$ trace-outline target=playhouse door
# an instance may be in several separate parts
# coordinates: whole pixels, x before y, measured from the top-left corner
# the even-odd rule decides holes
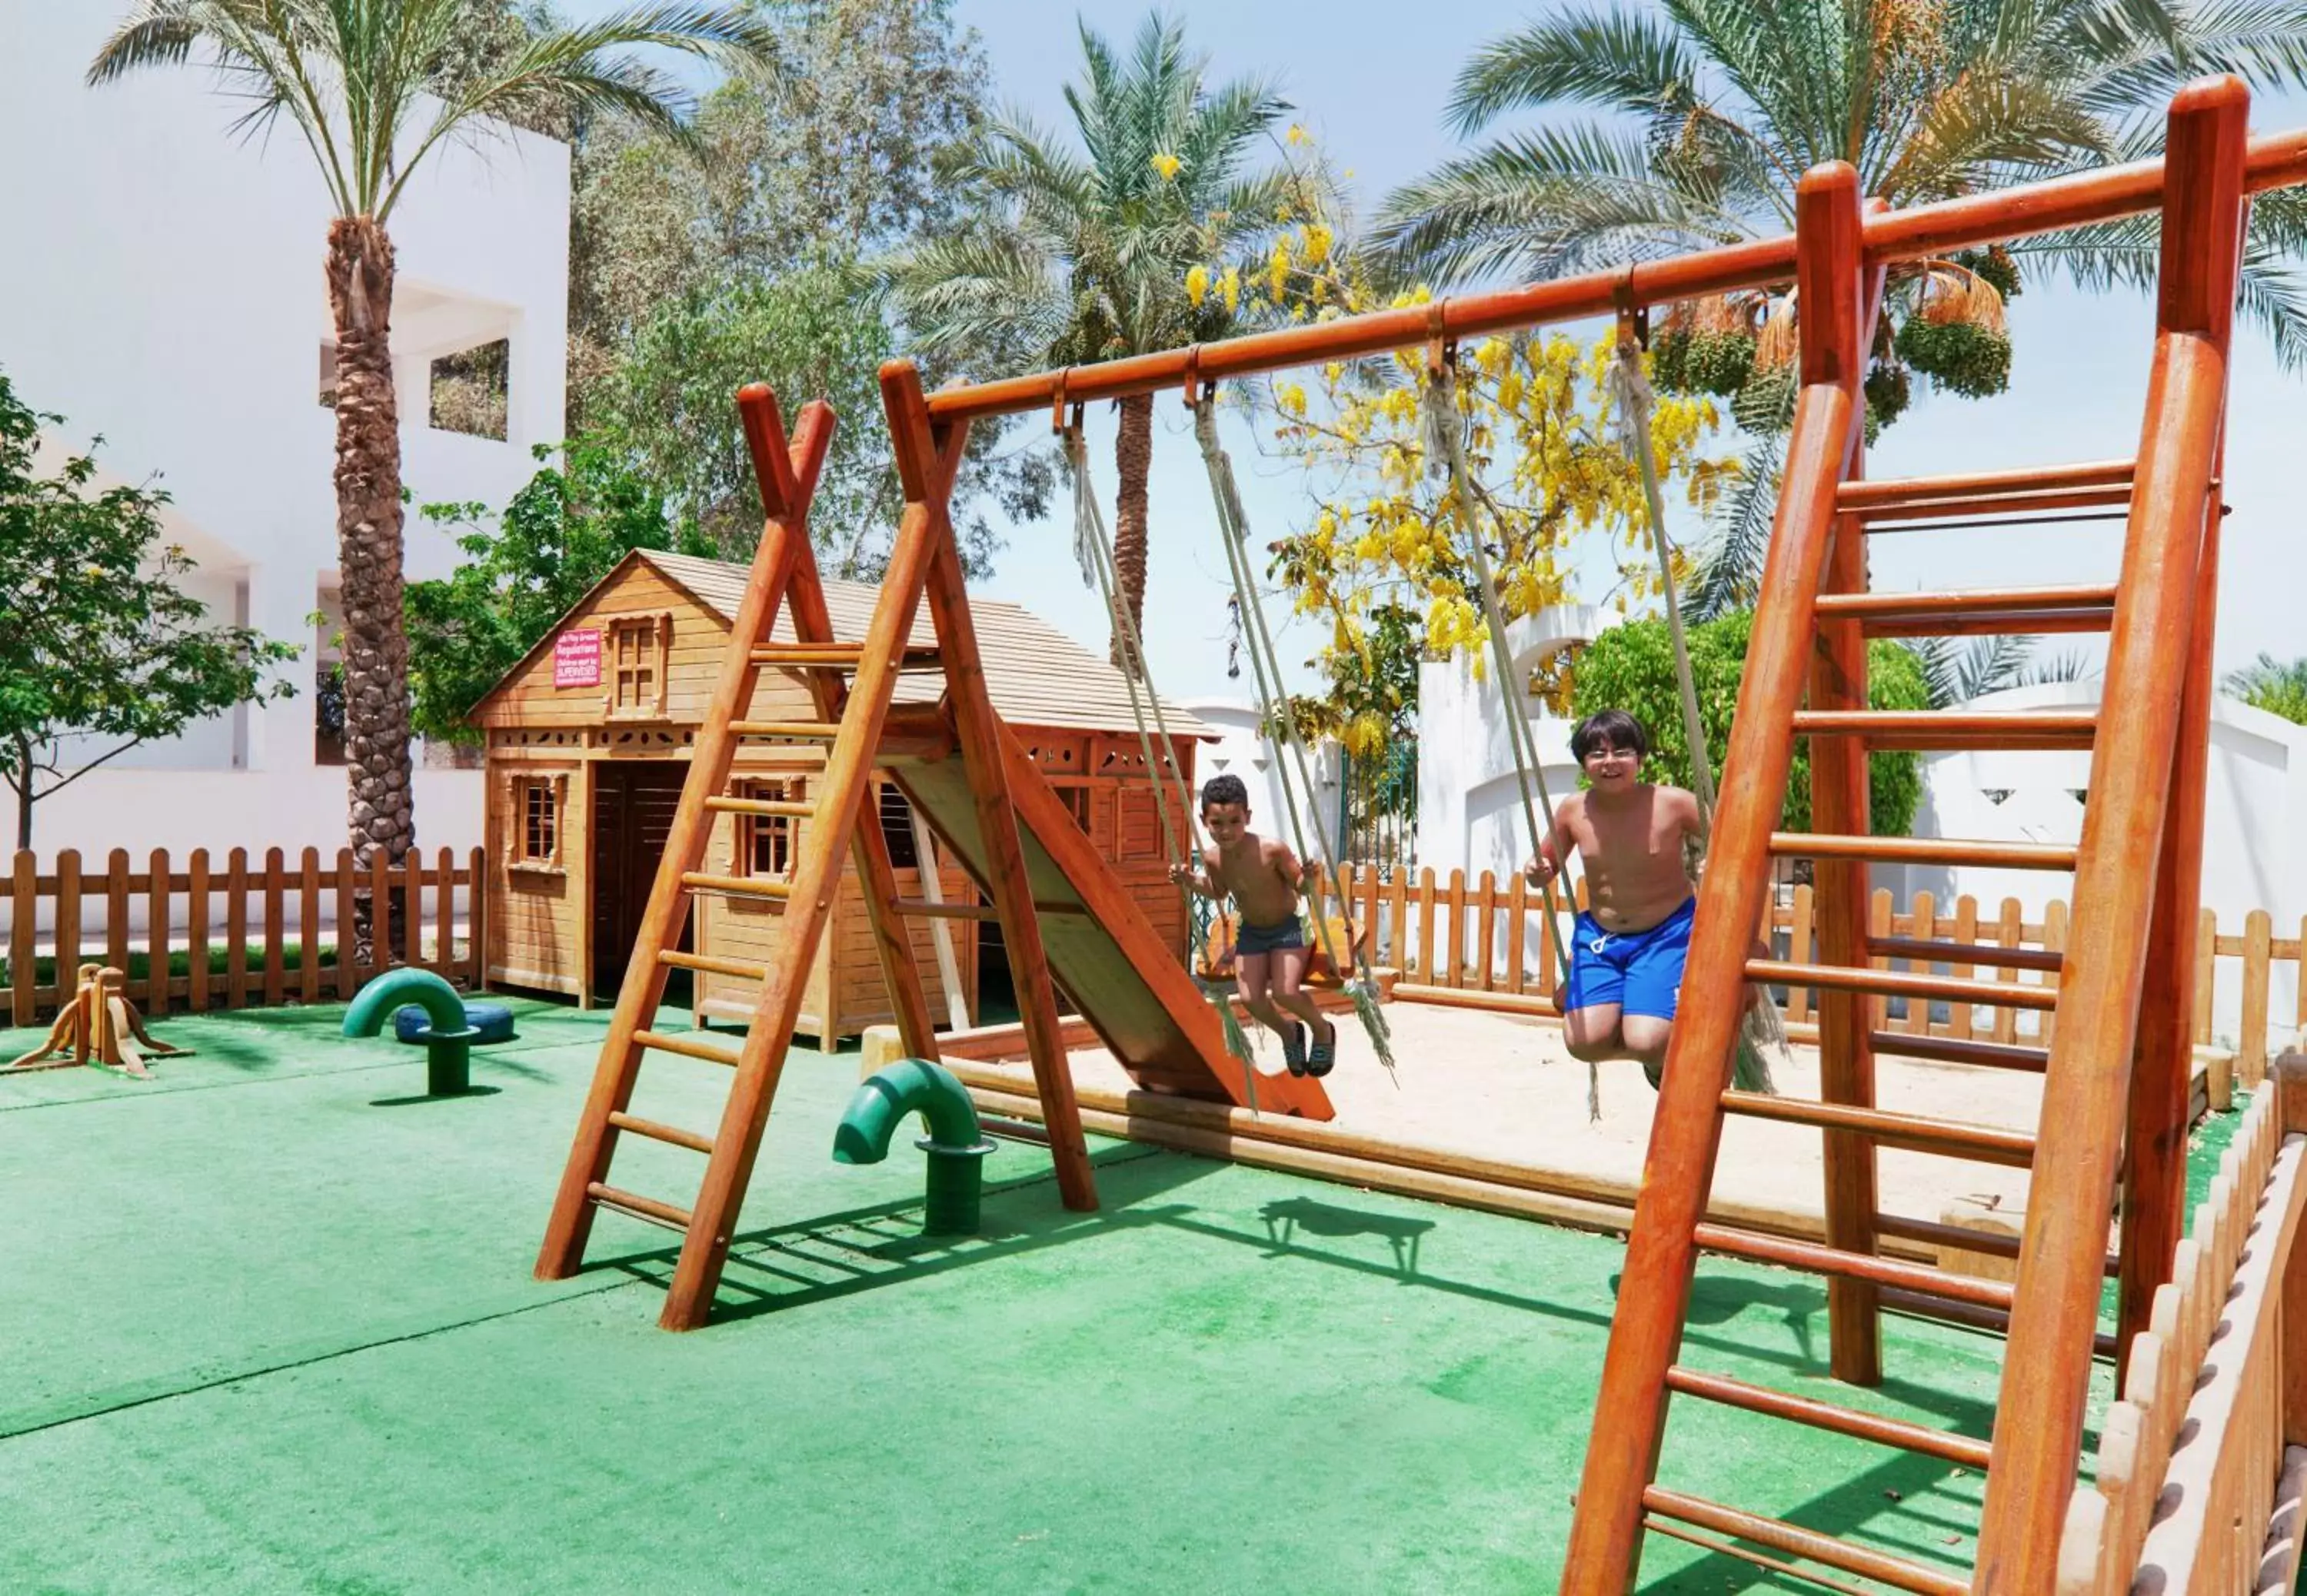
[[[614,997],[638,940],[641,921],[674,817],[689,766],[678,761],[604,762],[594,766],[596,813],[591,866],[593,930],[593,991],[599,996]],[[679,946],[691,945],[685,927]]]

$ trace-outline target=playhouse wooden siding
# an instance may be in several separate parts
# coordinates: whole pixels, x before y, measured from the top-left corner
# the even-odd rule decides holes
[[[497,983],[572,994],[587,1003],[614,992],[602,957],[614,929],[616,883],[598,877],[616,861],[597,857],[605,829],[632,823],[637,777],[656,784],[646,800],[664,814],[673,767],[684,767],[723,661],[747,574],[744,567],[638,550],[620,564],[472,713],[487,737],[488,978]],[[1078,789],[1077,814],[1163,935],[1182,950],[1187,934],[1119,673],[1017,606],[982,602],[973,604],[992,701],[1061,790]],[[892,1018],[854,867],[845,870],[835,911],[804,990],[802,1030],[824,1037],[848,1036]],[[772,902],[700,897],[690,929],[694,951],[752,961],[774,955],[783,911]],[[722,816],[711,834],[707,869],[748,875],[752,865],[793,858],[810,823]],[[825,761],[819,746],[742,744],[732,781],[789,783],[784,796],[806,798]],[[801,673],[765,671],[745,719],[813,720],[817,709]],[[750,1016],[755,983],[699,973],[692,986],[700,1018]],[[828,582],[826,597],[838,636],[862,636],[879,591],[864,585]],[[932,1013],[953,1025],[935,952],[934,922],[915,917],[907,926]],[[902,897],[926,897],[899,798],[894,795],[888,826]],[[561,640],[573,637],[598,653],[598,683],[556,686]],[[974,922],[948,920],[965,1000],[974,1003],[979,961]],[[931,673],[904,679],[899,702],[934,702],[944,679]],[[948,863],[939,875],[948,900],[977,900],[965,871]],[[1182,712],[1165,705],[1191,775],[1190,739],[1206,730]],[[783,841],[753,837],[750,826],[782,826]],[[934,642],[925,612],[913,640]]]

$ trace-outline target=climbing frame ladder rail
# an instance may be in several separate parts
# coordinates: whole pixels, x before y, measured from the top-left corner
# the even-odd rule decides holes
[[[1863,1135],[1830,1130],[1822,1139],[1827,1245],[1847,1252],[1874,1253],[1879,1202],[1877,1143]],[[1854,989],[1819,989],[1821,1099],[1867,1110],[1875,1106],[1874,1054],[1870,1040],[1872,998]],[[1870,866],[1863,858],[1821,858],[1813,860],[1819,961],[1855,969],[1865,965]],[[1820,834],[1862,838],[1871,836],[1869,761],[1863,739],[1853,738],[1820,738],[1812,750],[1813,828]],[[1836,1378],[1854,1385],[1874,1386],[1882,1381],[1880,1286],[1864,1279],[1837,1276],[1827,1281],[1831,1370]],[[1867,636],[1862,620],[1821,619],[1810,671],[1809,704],[1818,709],[1865,710],[1868,706]],[[1868,588],[1865,534],[1857,516],[1837,516],[1822,585],[1822,594],[1861,594]],[[1871,349],[1888,273],[1880,265],[1862,269],[1863,316],[1857,330],[1838,329],[1835,338],[1855,337],[1857,349]],[[1844,482],[1863,474],[1864,427],[1853,427]],[[1869,200],[1861,215],[1879,212],[1882,201]]]
[[[1699,897],[1678,1020],[1668,1050],[1560,1588],[1593,1596],[1623,1596],[1637,1569],[1645,1509],[1667,1413],[1667,1373],[1677,1359],[1698,1249],[1696,1235],[1717,1152],[1750,948],[1769,880],[1768,849],[1792,758],[1791,726],[1811,661],[1814,609],[1855,426],[1865,346],[1859,341],[1860,209],[1856,169],[1839,162],[1806,173],[1797,190],[1797,290],[1805,312],[1799,367],[1801,384],[1762,590],[1767,619],[1754,628],[1739,693],[1706,879]]]
[[[830,406],[818,401],[804,407],[783,470],[761,482],[767,521],[731,632],[741,645],[730,649],[697,735],[688,777],[636,937],[637,954],[626,969],[602,1053],[536,1266],[539,1279],[566,1278],[580,1266],[596,1210],[588,1191],[606,1176],[618,1133],[609,1116],[624,1112],[630,1098],[643,1052],[636,1040],[662,1001],[667,967],[653,953],[673,943],[679,920],[690,911],[690,895],[681,878],[701,865],[715,820],[703,800],[721,790],[727,780],[738,738],[728,730],[755,679],[749,654],[750,640],[767,637],[790,576],[794,549],[807,549],[807,513],[835,432],[836,418]]]
[[[930,545],[922,578],[946,668],[949,705],[987,852],[989,880],[1043,1112],[1061,1202],[1070,1211],[1093,1211],[1098,1204],[1015,809],[1011,803],[999,721],[992,710],[949,517],[949,499],[966,442],[968,422],[932,424],[917,370],[910,360],[895,360],[881,367],[880,384],[905,500],[903,526]]]
[[[2013,1306],[1973,1588],[1980,1592],[2047,1593],[2055,1583],[2060,1532],[2077,1480],[2109,1201],[2118,1174],[2157,864],[2160,861],[2183,694],[2170,689],[2188,670],[2199,564],[2224,409],[2243,194],[2248,90],[2232,77],[2190,85],[2173,98],[2166,143],[2157,335],[2101,702],[2122,708],[2100,724],[2093,767],[2123,776],[2093,784],[2074,876],[2076,909],[2043,1093],[2060,1111],[2044,1115]]]

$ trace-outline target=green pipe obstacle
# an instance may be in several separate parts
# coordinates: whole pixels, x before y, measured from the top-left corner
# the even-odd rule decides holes
[[[426,1048],[427,1096],[461,1095],[469,1089],[470,1047],[476,1040],[501,1039],[476,1019],[493,1019],[470,1011],[455,988],[442,977],[427,970],[404,968],[391,970],[362,987],[346,1011],[341,1034],[349,1039],[379,1036],[388,1018],[411,1004],[424,1011],[425,1024],[409,1032],[395,1025],[403,1040],[421,1041]]]
[[[862,1081],[845,1110],[836,1134],[833,1156],[836,1162],[860,1165],[883,1161],[896,1128],[913,1113],[922,1113],[931,1134],[916,1143],[928,1156],[924,1234],[973,1234],[979,1226],[983,1159],[996,1146],[982,1133],[976,1111],[965,1088],[953,1074],[934,1063],[905,1058]]]

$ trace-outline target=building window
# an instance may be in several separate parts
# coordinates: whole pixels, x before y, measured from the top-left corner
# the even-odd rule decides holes
[[[609,708],[612,714],[632,716],[662,716],[665,712],[672,617],[663,615],[614,620],[609,627],[612,691]]]
[[[734,863],[743,875],[773,879],[791,879],[798,839],[796,816],[742,815],[737,821]],[[737,795],[749,799],[799,803],[804,797],[806,782],[798,779],[785,781],[751,781],[737,783]]]
[[[1091,832],[1091,789],[1085,784],[1056,785],[1055,790],[1079,828],[1086,835]]]
[[[502,441],[508,438],[509,391],[509,341],[500,339],[430,362],[429,423],[434,429]]]
[[[511,829],[514,865],[556,869],[562,866],[562,820],[565,808],[567,776],[519,776],[513,781]]]

